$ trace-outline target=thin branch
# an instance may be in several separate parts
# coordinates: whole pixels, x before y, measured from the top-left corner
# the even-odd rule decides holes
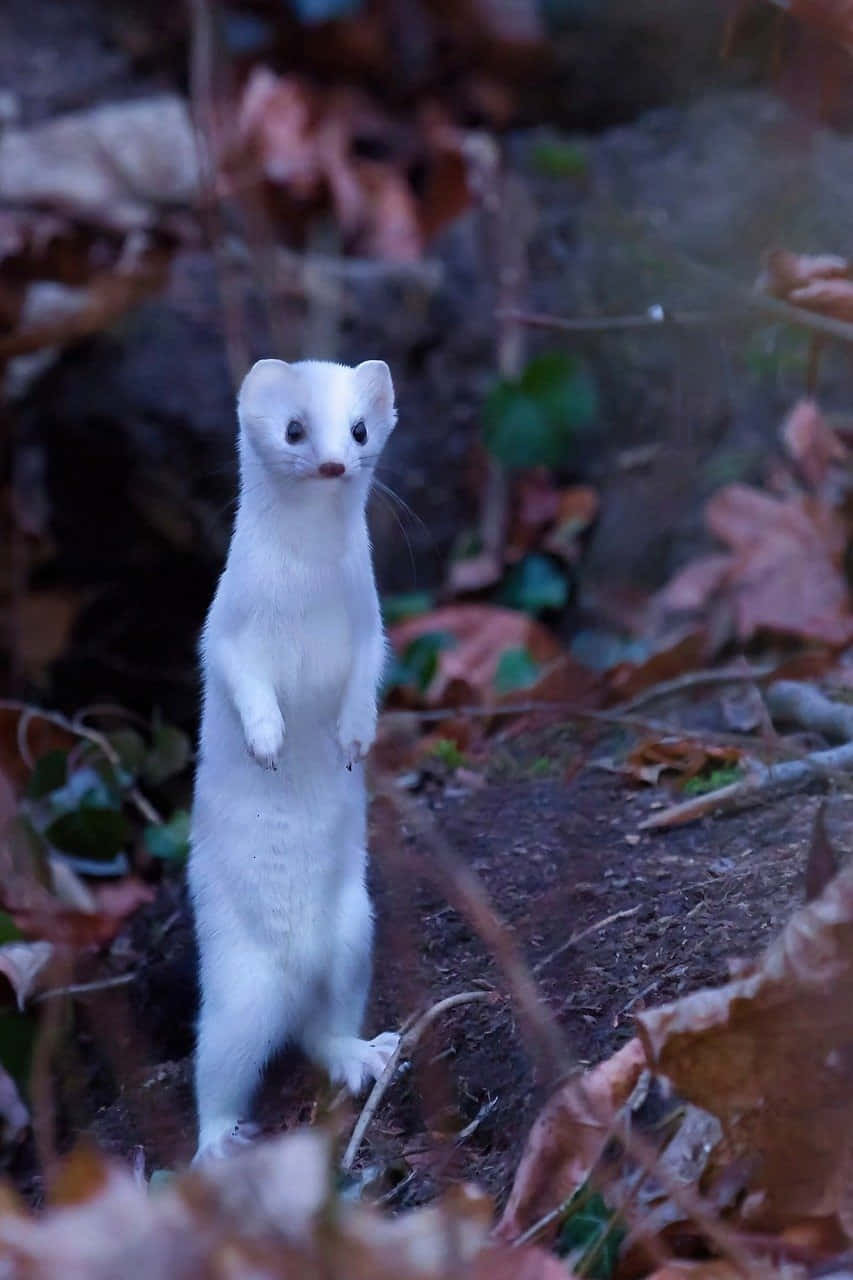
[[[440,1016],[458,1006],[480,1000],[495,1001],[495,992],[478,990],[460,993],[438,1001],[407,1029],[402,1027],[399,1040],[382,1073],[375,1082],[356,1123],[341,1162],[341,1169],[346,1172],[350,1169],[368,1128],[378,1108],[402,1056],[412,1051],[425,1031]]]
[[[710,813],[722,812],[766,799],[780,792],[793,790],[817,779],[853,771],[853,741],[838,747],[811,753],[801,758],[782,762],[769,766],[754,763],[752,776],[709,793],[669,807],[649,817],[638,825],[638,831],[662,830],[686,824]]]
[[[431,814],[386,782],[376,787],[376,796],[384,799],[396,817],[400,827],[418,835],[429,851],[428,858],[409,851],[400,851],[411,867],[433,883],[451,904],[466,918],[503,972],[511,998],[538,1052],[539,1059],[547,1079],[564,1077],[572,1065],[563,1034],[543,999],[510,928],[493,907],[477,874],[455,854],[440,832]]]
[[[551,314],[514,309],[498,309],[496,313],[498,319],[509,319],[527,327],[567,332],[614,332],[649,328],[664,329],[667,325],[690,326],[706,326],[739,318],[748,313],[745,309],[712,311],[670,311],[658,305],[652,305],[646,312],[613,316],[584,316],[562,317]]]
[[[121,769],[120,757],[105,735],[84,725],[75,719],[71,719],[58,712],[41,709],[18,700],[0,699],[0,710],[6,710],[20,713],[18,745],[23,759],[31,769],[34,763],[26,740],[26,731],[32,719],[41,719],[96,746],[115,769]],[[127,797],[145,820],[154,825],[163,825],[164,819],[135,784],[127,789]]]
[[[689,672],[659,683],[644,690],[626,702],[619,704],[610,710],[616,714],[630,713],[650,702],[690,689],[718,684],[753,683],[772,677],[776,669],[773,663],[758,664],[751,667],[742,663],[729,666]]]
[[[118,987],[132,983],[139,975],[139,969],[128,973],[105,979],[84,983],[73,984],[44,990],[36,995],[30,1002],[34,1004],[58,997],[80,995]]]
[[[546,956],[533,965],[532,969],[533,975],[538,975],[542,970],[572,947],[576,945],[588,937],[600,931],[616,921],[633,916],[640,910],[640,904],[631,908],[620,910],[605,917],[574,934]]]

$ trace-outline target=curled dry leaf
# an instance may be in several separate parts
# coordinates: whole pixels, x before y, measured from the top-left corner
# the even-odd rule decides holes
[[[589,1174],[602,1152],[618,1113],[628,1100],[647,1064],[645,1052],[640,1041],[634,1038],[614,1055],[579,1078],[569,1081],[552,1097],[536,1120],[526,1143],[505,1210],[495,1230],[497,1238],[510,1240],[573,1194]]]
[[[704,629],[691,628],[678,635],[668,644],[660,648],[641,663],[620,663],[607,674],[610,700],[619,701],[635,697],[644,690],[696,668],[708,655],[708,638]]]
[[[715,602],[724,604],[731,613],[736,638],[743,643],[762,631],[843,646],[853,634],[853,617],[843,563],[848,533],[842,516],[815,496],[796,494],[781,500],[744,484],[732,484],[718,491],[706,505],[705,520],[710,531],[731,549],[729,556],[708,557],[680,572],[656,598],[660,611],[705,610]]]
[[[30,128],[5,127],[0,135],[0,201],[9,206],[31,206],[80,218],[121,232],[157,226],[174,206],[194,204],[197,195],[198,163],[193,129],[186,103],[178,97],[165,95],[131,102],[116,103],[61,117]]]
[[[640,782],[657,785],[663,772],[675,773],[685,780],[692,778],[707,770],[730,767],[739,764],[742,754],[739,748],[732,746],[705,745],[694,739],[681,739],[674,737],[640,742],[627,757],[625,769],[630,775]]]
[[[845,45],[853,45],[853,5],[850,0],[790,0],[789,8],[793,15],[820,28],[832,37]]]
[[[806,287],[815,282],[848,277],[851,273],[851,266],[847,259],[836,255],[818,255],[798,254],[782,249],[773,249],[765,255],[764,270],[758,284],[760,288],[778,297],[788,297],[793,290]]]
[[[834,465],[844,462],[848,455],[848,449],[824,419],[816,403],[811,400],[801,400],[794,407],[783,423],[780,432],[782,443],[808,487],[814,490],[820,490],[826,481],[828,472]]]
[[[47,969],[54,954],[54,947],[51,942],[43,941],[6,943],[0,947],[0,972],[4,975],[12,989],[19,1010],[23,1009],[28,998],[31,994],[47,985],[45,981]]]
[[[853,281],[841,279],[831,280],[818,280],[794,290],[788,295],[788,299],[792,304],[830,316],[836,319],[849,322],[853,321]]]
[[[330,203],[348,250],[397,262],[410,262],[422,256],[425,232],[435,232],[443,221],[459,212],[468,199],[460,139],[450,129],[436,130],[426,118],[418,124],[414,140],[405,138],[398,127],[362,94],[347,88],[324,93],[295,76],[277,76],[264,67],[255,67],[247,81],[238,115],[238,146],[221,159],[224,182],[241,182],[246,153],[254,154],[266,180],[292,202],[288,215],[301,232],[307,216]],[[406,174],[414,157],[422,161],[426,176],[423,198],[417,198]],[[453,198],[440,202],[434,181],[441,173],[447,178],[453,177]],[[367,139],[378,143],[384,158],[367,157],[354,143]]]
[[[636,1016],[651,1066],[668,1077],[679,1094],[720,1119],[724,1137],[724,1161],[747,1161],[752,1169],[751,1190],[744,1212],[752,1222],[773,1230],[802,1218],[837,1216],[849,1239],[853,1234],[848,1195],[853,1157],[853,1089],[850,1012],[853,1001],[853,863],[848,863],[817,898],[796,913],[751,971],[721,987],[702,990],[670,1004]]]
[[[439,1202],[394,1217],[359,1202],[337,1202],[333,1216],[327,1213],[331,1151],[330,1135],[317,1129],[301,1129],[252,1148],[241,1156],[184,1174],[152,1196],[127,1167],[83,1150],[73,1155],[59,1175],[54,1203],[38,1217],[19,1210],[0,1212],[0,1259],[12,1259],[21,1273],[56,1280],[110,1276],[114,1280],[149,1274],[168,1280],[217,1272],[235,1276],[262,1275],[273,1280],[319,1280],[328,1275],[344,1275],[353,1280],[438,1280],[451,1274],[461,1280],[494,1280],[511,1276],[531,1280],[556,1280],[567,1273],[557,1260],[537,1249],[513,1250],[487,1240],[493,1207],[489,1199],[469,1186],[455,1187]]]
[[[425,704],[433,706],[496,701],[495,678],[502,655],[509,650],[526,650],[535,663],[545,665],[562,656],[561,646],[549,630],[521,612],[490,605],[462,604],[446,606],[401,623],[389,629],[390,639],[397,653],[403,657],[409,645],[420,638],[433,634],[445,636],[449,643],[438,651],[435,672],[424,693]]]

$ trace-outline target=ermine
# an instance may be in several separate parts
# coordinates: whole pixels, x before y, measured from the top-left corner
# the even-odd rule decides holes
[[[237,514],[227,560],[203,629],[201,651],[204,696],[192,819],[189,881],[199,953],[201,997],[195,1076],[199,1129],[197,1158],[226,1153],[254,1133],[247,1114],[267,1061],[286,1042],[297,1044],[338,1083],[355,1093],[383,1071],[399,1039],[389,1032],[367,1041],[360,1035],[370,981],[373,923],[366,883],[366,795],[363,762],[376,734],[378,688],[387,656],[364,513],[374,467],[397,418],[389,367],[376,359],[352,367],[313,361],[290,364],[270,358],[254,364],[238,393],[240,488]]]

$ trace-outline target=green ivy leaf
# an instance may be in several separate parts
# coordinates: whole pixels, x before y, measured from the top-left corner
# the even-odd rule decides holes
[[[455,638],[451,633],[438,631],[425,633],[414,640],[408,645],[401,658],[395,660],[392,665],[387,682],[387,687],[413,684],[422,692],[426,691],[434,677],[438,666],[438,656],[441,650],[455,646],[456,642]]]
[[[131,777],[138,776],[144,765],[147,750],[145,742],[141,734],[132,728],[122,728],[109,734],[109,741],[119,758],[119,762],[122,770]]]
[[[0,1062],[15,1082],[22,1094],[26,1092],[30,1081],[32,1057],[39,1028],[39,1020],[35,1012],[14,1010],[0,1014]]]
[[[47,839],[55,848],[76,857],[99,861],[114,858],[127,844],[132,834],[130,824],[124,814],[118,809],[92,806],[79,808],[62,814],[49,825],[45,833]]]
[[[540,666],[525,647],[506,649],[500,656],[494,679],[495,690],[501,695],[530,687],[535,684],[540,672]]]
[[[428,592],[411,592],[395,595],[385,596],[382,601],[382,609],[383,619],[386,625],[390,626],[429,611],[434,606],[434,596]]]
[[[576,1210],[569,1209],[554,1249],[560,1257],[571,1257],[572,1270],[576,1274],[591,1277],[595,1280],[609,1280],[615,1269],[619,1248],[626,1234],[624,1226],[607,1206],[599,1192],[588,1194],[588,1187],[584,1186],[576,1192],[576,1198],[583,1198]]]
[[[10,915],[4,911],[0,911],[0,945],[4,945],[7,943],[23,940],[24,936],[18,928]]]
[[[65,786],[67,778],[67,750],[57,749],[49,752],[37,759],[28,786],[28,796],[36,801]]]
[[[542,140],[534,147],[531,158],[534,168],[543,176],[557,178],[582,178],[589,172],[589,159],[586,151],[579,143],[566,139],[552,138]]]
[[[501,600],[510,607],[535,615],[550,610],[561,610],[569,599],[569,584],[564,572],[547,556],[537,553],[531,553],[514,566],[506,578],[501,593]]]
[[[171,862],[184,863],[189,852],[190,816],[186,810],[179,809],[172,816],[168,822],[160,825],[151,824],[146,827],[143,834],[145,847],[152,856]]]
[[[177,727],[160,722],[155,722],[153,733],[152,747],[146,754],[142,768],[142,776],[148,784],[158,786],[184,769],[189,760],[191,751],[190,741],[187,735]]]
[[[594,383],[576,358],[558,353],[546,353],[529,362],[520,379],[500,381],[488,397],[483,410],[483,433],[486,447],[507,467],[519,468],[541,465],[557,467],[565,463],[578,432],[592,421],[598,406]]]

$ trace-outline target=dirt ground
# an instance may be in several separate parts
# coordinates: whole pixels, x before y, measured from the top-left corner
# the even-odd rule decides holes
[[[625,733],[559,722],[491,741],[487,764],[443,779],[433,775],[406,800],[417,830],[405,815],[401,828],[374,814],[374,875],[378,922],[375,985],[368,1026],[375,1032],[448,995],[479,988],[494,991],[494,999],[458,1008],[440,1019],[389,1091],[368,1132],[357,1166],[398,1206],[425,1201],[448,1183],[471,1178],[504,1200],[530,1123],[555,1082],[536,1065],[535,1046],[506,995],[507,981],[478,935],[407,857],[452,856],[476,874],[532,969],[543,999],[560,1028],[569,1062],[580,1066],[606,1057],[632,1034],[632,1012],[727,978],[729,960],[758,953],[803,897],[802,880],[819,795],[800,794],[661,834],[637,832],[640,820],[669,797],[665,788],[638,788],[600,765],[626,745]],[[192,937],[181,883],[171,878],[112,948],[111,964],[136,975],[129,985],[77,996],[60,1060],[59,1108],[66,1145],[85,1133],[122,1158],[142,1147],[148,1170],[180,1167],[192,1154],[193,1122],[190,1071],[195,982]],[[260,1118],[269,1132],[316,1119],[328,1099],[320,1075],[292,1051],[271,1069],[259,1103]],[[28,1149],[10,1172],[30,1198],[41,1198]],[[830,797],[827,825],[836,833],[849,819],[849,798]]]

